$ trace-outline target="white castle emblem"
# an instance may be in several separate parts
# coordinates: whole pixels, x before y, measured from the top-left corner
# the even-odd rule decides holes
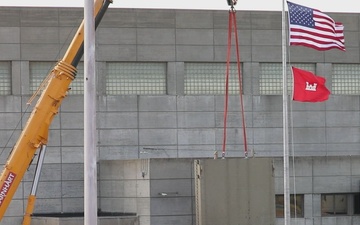
[[[317,83],[309,84],[309,82],[306,82],[306,86],[305,90],[312,91],[316,91]]]

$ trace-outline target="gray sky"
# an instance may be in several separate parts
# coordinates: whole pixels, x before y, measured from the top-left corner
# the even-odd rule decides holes
[[[208,1],[194,0],[180,0],[176,1],[166,0],[112,0],[115,2],[109,7],[120,8],[165,8],[174,9],[172,8],[181,9],[206,9],[227,10],[229,7],[226,0],[212,0]],[[317,9],[324,12],[353,12],[360,13],[360,4],[356,4],[356,0],[312,0],[290,0],[294,3]],[[57,7],[84,7],[84,0],[1,0],[0,6],[34,6]],[[282,11],[282,0],[238,0],[238,1],[235,7],[237,11],[244,10],[255,10],[278,11]]]

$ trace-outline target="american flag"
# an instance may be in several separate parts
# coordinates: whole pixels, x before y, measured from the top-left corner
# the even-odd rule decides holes
[[[289,2],[287,2],[288,7],[289,23],[289,45],[299,45],[308,47],[313,48],[317,50],[328,50],[333,48],[337,48],[345,52],[344,27],[341,23],[335,22],[332,18],[318,10],[310,8]]]

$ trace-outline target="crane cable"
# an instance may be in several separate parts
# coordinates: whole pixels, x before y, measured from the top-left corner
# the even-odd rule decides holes
[[[222,154],[222,158],[225,158],[226,144],[227,117],[228,107],[228,101],[229,93],[228,95],[229,83],[229,71],[230,67],[231,49],[232,24],[234,26],[235,42],[237,62],[238,77],[239,87],[240,101],[242,120],[243,130],[244,146],[244,150],[245,158],[247,158],[248,154],[247,144],[246,131],[245,119],[244,112],[244,107],[242,93],[242,79],[240,67],[240,59],[238,39],[237,31],[236,18],[236,12],[234,8],[234,4],[231,4],[231,8],[229,11],[229,17],[228,36],[227,57],[226,70],[226,74],[225,95],[224,118],[224,128],[223,139]]]

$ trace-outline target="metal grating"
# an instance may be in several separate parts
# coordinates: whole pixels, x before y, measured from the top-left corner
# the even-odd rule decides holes
[[[260,63],[260,74],[259,85],[260,95],[282,95],[283,90],[283,86],[282,63]],[[292,91],[292,80],[291,66],[293,66],[305,70],[315,73],[316,68],[315,64],[295,63],[296,64],[287,65],[287,89],[289,95]]]
[[[11,63],[9,62],[0,62],[0,95],[10,95],[11,93]]]
[[[56,62],[30,62],[30,91],[33,93],[38,89],[43,81],[52,70],[56,64]],[[76,77],[72,82],[69,87],[72,89],[67,93],[70,95],[83,94],[84,92],[83,84],[84,80],[84,66],[82,62],[80,62],[78,66],[77,65],[78,71]]]
[[[360,93],[360,64],[333,64],[333,69],[332,90],[332,94],[345,95],[359,95]]]
[[[226,63],[185,63],[185,70],[184,89],[185,95],[220,95],[225,94],[226,88]],[[239,94],[239,85],[237,63],[231,63],[229,71],[228,94]],[[240,66],[241,71],[243,66]]]
[[[106,88],[106,94],[111,95],[162,95],[166,94],[166,63],[146,63],[124,62],[108,62],[107,65]]]

